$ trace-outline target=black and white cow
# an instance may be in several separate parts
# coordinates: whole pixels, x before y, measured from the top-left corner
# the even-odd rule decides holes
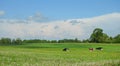
[[[96,50],[103,50],[103,48],[101,47],[97,47]]]
[[[66,48],[63,48],[63,51],[68,51],[70,49]]]

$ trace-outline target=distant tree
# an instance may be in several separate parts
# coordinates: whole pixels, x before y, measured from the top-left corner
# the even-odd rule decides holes
[[[115,41],[113,37],[109,37],[108,43],[114,43]]]
[[[120,43],[120,34],[118,34],[118,35],[114,37],[114,42],[116,43]]]
[[[89,43],[89,41],[90,40],[86,39],[81,42],[83,43]]]
[[[1,42],[1,38],[0,40],[0,44],[3,44]]]
[[[0,43],[4,45],[12,44],[11,43],[11,39],[9,38],[1,38]]]
[[[102,40],[102,44],[103,42],[106,43],[110,43],[111,42],[110,38],[107,34],[103,33]]]
[[[81,43],[81,41],[76,38],[75,38],[74,42],[77,43]]]
[[[98,28],[94,29],[94,30],[90,37],[89,41],[92,42],[99,43],[106,42],[108,38],[108,35],[102,32],[104,31],[100,28]]]
[[[94,42],[98,43],[101,42],[101,38],[103,35],[103,30],[99,28],[98,28],[94,29],[94,30],[90,37],[90,42]]]
[[[22,44],[22,40],[19,38],[18,37],[15,41],[15,42],[17,45]]]
[[[16,44],[16,40],[14,38],[12,41],[13,46],[14,45]]]
[[[64,43],[64,40],[58,40],[58,43]]]
[[[57,40],[51,40],[50,43],[57,43]]]

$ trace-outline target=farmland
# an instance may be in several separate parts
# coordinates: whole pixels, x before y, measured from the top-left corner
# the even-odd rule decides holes
[[[0,66],[91,66],[120,66],[120,44],[102,44],[88,43],[28,43],[30,44],[16,45],[4,46],[0,46]],[[97,50],[91,51],[88,50],[88,48],[95,48],[98,47],[103,47],[103,50],[101,51]],[[62,51],[63,48],[69,48],[69,51]]]

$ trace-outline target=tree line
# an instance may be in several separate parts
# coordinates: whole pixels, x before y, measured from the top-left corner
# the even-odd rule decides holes
[[[0,45],[20,45],[24,43],[120,43],[120,34],[116,35],[115,37],[111,37],[109,36],[105,33],[102,32],[104,31],[100,28],[95,28],[97,29],[94,29],[92,34],[91,34],[90,38],[89,38],[85,40],[78,40],[77,38],[73,39],[69,39],[55,40],[48,40],[34,39],[26,40],[22,40],[19,38],[15,39],[5,38],[1,38],[0,41]]]
[[[81,43],[81,41],[76,38],[74,39],[68,39],[56,40],[42,40],[38,39],[28,40],[23,40],[24,43]]]
[[[0,41],[0,45],[20,45],[24,42],[19,38],[15,39],[5,38],[1,38]]]

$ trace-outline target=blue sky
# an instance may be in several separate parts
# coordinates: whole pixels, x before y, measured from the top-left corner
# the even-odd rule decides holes
[[[37,12],[39,12],[45,16],[51,19],[61,20],[65,19],[82,18],[92,17],[101,15],[106,14],[108,14],[114,12],[120,12],[120,0],[0,0],[0,10],[2,10],[6,12],[6,15],[3,17],[10,18],[23,18],[21,19],[27,18],[27,17],[32,15]]]
[[[3,37],[15,38],[30,39],[62,39],[71,38],[69,39],[77,38],[82,40],[85,39],[89,38],[92,32],[95,28],[101,28],[105,31],[104,32],[113,37],[120,33],[120,10],[120,0],[0,0],[0,38]]]

